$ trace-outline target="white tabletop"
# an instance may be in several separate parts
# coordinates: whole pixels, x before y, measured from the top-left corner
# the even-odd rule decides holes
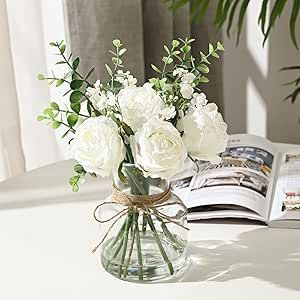
[[[88,183],[82,194],[74,195],[69,192],[67,184],[63,183],[70,169],[70,162],[64,162],[10,180],[0,185],[0,259],[0,299],[11,300],[23,299],[36,300],[111,299],[115,300],[152,299],[255,299],[300,299],[300,230],[277,229],[251,224],[194,223],[190,225],[189,264],[184,274],[170,282],[151,284],[137,284],[124,282],[114,278],[102,270],[98,255],[91,254],[91,250],[100,237],[98,224],[92,219],[92,213],[97,201],[92,199],[102,198],[109,194],[110,181]],[[40,203],[38,193],[46,199]],[[39,186],[40,192],[34,192]]]

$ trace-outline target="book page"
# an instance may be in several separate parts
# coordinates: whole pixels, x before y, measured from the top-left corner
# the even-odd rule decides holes
[[[272,170],[274,166],[275,159],[274,158],[277,153],[276,148],[272,143],[263,138],[257,136],[242,134],[230,136],[228,146],[225,152],[221,154],[222,160],[221,164],[212,164],[208,162],[198,161],[198,174],[193,176],[190,186],[189,198],[184,202],[190,210],[194,210],[197,206],[199,213],[202,207],[205,211],[208,206],[213,207],[221,206],[225,204],[229,206],[227,211],[233,215],[236,207],[242,207],[247,209],[249,213],[258,214],[266,220],[268,215],[270,200],[272,192]],[[222,211],[218,210],[218,214],[226,217],[226,208]],[[209,213],[213,216],[213,210]]]
[[[295,220],[300,219],[300,146],[297,150],[290,151],[286,153],[282,153],[279,158],[279,169],[277,177],[276,187],[274,190],[273,202],[270,217],[270,221],[279,220]]]

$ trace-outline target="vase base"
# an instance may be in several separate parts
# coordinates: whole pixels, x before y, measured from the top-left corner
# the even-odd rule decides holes
[[[118,245],[116,244],[111,248],[112,239],[107,241],[104,246],[101,255],[101,261],[102,265],[107,272],[116,277],[123,280],[136,282],[137,281],[154,281],[168,279],[179,272],[185,264],[187,259],[186,242],[174,235],[175,240],[174,243],[170,243],[162,233],[160,236],[160,240],[165,253],[163,256],[151,231],[147,231],[143,234],[141,234],[142,262],[142,267],[139,262],[138,250],[134,242],[132,249],[130,246],[131,242],[130,237],[127,244],[129,245],[126,251],[125,259],[122,264],[122,251],[114,258]],[[131,253],[130,258],[130,262],[128,259],[128,253]]]

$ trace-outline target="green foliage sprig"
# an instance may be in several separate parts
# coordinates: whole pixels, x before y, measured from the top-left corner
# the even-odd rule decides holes
[[[227,23],[226,31],[228,36],[230,36],[235,18],[237,19],[236,28],[237,26],[237,44],[238,44],[243,25],[246,12],[251,0],[218,0],[214,21],[218,29],[222,27]],[[287,6],[288,0],[263,0],[262,3],[258,18],[258,23],[264,36],[263,45],[266,42],[270,35],[271,30]],[[191,8],[191,18],[196,21],[200,22],[207,12],[210,4],[212,0],[199,0],[195,1],[189,0],[165,0],[169,5],[170,9],[176,10],[190,2]],[[292,8],[290,15],[290,19],[289,23],[291,40],[296,48],[298,49],[298,44],[296,34],[296,24],[300,8],[300,0],[290,0],[294,2]],[[270,16],[267,21],[268,10],[270,10]]]

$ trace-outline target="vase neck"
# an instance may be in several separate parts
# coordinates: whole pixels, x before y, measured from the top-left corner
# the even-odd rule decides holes
[[[158,178],[144,177],[142,172],[136,167],[132,164],[123,164],[122,172],[124,176],[121,181],[119,174],[114,176],[114,183],[115,187],[123,192],[128,194],[139,195],[153,195],[161,193],[165,191],[169,188],[169,181],[164,179]]]

